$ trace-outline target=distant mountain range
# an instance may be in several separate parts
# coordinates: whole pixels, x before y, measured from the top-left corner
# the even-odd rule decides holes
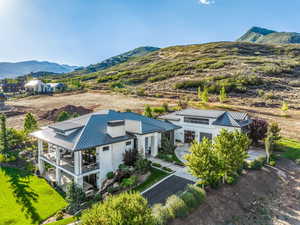
[[[299,44],[300,42],[300,33],[290,32],[279,32],[259,27],[253,27],[248,31],[247,31],[243,36],[236,40],[239,41],[250,42],[264,44]]]
[[[11,62],[0,62],[0,79],[5,78],[13,78],[18,76],[41,71],[45,71],[55,73],[65,73],[70,72],[79,67],[75,66],[63,65],[56,63],[44,61],[37,61],[33,60],[31,61],[26,61],[13,63]]]

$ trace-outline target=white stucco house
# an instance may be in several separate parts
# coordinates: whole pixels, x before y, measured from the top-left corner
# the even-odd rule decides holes
[[[118,112],[111,110],[105,110],[93,113],[50,125],[32,133],[31,136],[38,138],[38,165],[40,173],[50,180],[50,176],[45,169],[45,166],[52,168],[52,178],[56,181],[57,185],[63,185],[67,182],[73,180],[80,186],[85,189],[91,187],[100,188],[102,183],[106,178],[107,173],[118,169],[119,165],[123,163],[123,155],[125,151],[135,148],[141,154],[145,157],[157,155],[159,146],[161,145],[161,137],[162,133],[166,134],[170,137],[173,136],[174,131],[180,127],[171,123],[146,117],[132,112]]]
[[[237,112],[214,110],[202,110],[190,108],[175,112],[165,115],[161,116],[160,119],[166,121],[170,122],[175,125],[182,128],[175,130],[175,140],[184,143],[190,143],[194,140],[201,141],[205,137],[212,139],[218,135],[223,128],[227,129],[231,131],[236,130],[247,132],[248,128],[252,121],[248,114],[243,112]]]
[[[40,80],[36,79],[35,79],[28,81],[24,86],[26,91],[32,93],[50,93],[59,91],[63,89],[64,88],[64,84],[60,83],[45,83]]]

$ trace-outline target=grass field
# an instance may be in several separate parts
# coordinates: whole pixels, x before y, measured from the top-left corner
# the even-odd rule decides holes
[[[294,160],[300,159],[300,142],[298,142],[298,141],[286,138],[282,138],[277,144],[276,146],[276,150],[282,151],[282,156],[289,159]]]
[[[151,173],[151,174],[146,181],[139,185],[135,188],[132,190],[142,192],[151,186],[156,183],[160,180],[169,175],[171,175],[170,174],[161,170],[153,168],[150,169]]]
[[[38,224],[67,205],[66,201],[44,180],[19,170],[11,168],[0,167],[0,216],[0,225],[25,225]]]

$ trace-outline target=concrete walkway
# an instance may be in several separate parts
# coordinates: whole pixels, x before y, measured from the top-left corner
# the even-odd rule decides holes
[[[248,151],[248,158],[244,161],[250,162],[254,161],[263,157],[266,157],[266,151],[265,153],[264,149],[260,148],[252,147],[252,145]],[[189,154],[189,150],[190,146],[189,144],[181,144],[175,148],[175,153],[178,159],[184,163],[187,161],[184,159],[184,155]]]
[[[167,162],[163,160],[156,158],[152,157],[149,159],[153,162],[158,163],[162,165],[162,167],[166,167],[171,169],[176,172],[174,174],[174,175],[187,179],[191,181],[196,182],[198,179],[190,174],[188,172],[186,167],[182,167],[169,162]]]

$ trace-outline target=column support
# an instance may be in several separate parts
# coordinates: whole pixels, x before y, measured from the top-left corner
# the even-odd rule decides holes
[[[43,141],[40,139],[38,139],[38,165],[40,173],[41,174],[43,174],[45,169],[44,166],[44,162],[41,158],[41,157],[43,154]]]

